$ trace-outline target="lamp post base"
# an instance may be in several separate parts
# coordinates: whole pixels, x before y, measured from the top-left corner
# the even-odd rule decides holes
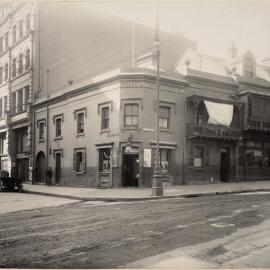
[[[162,182],[167,182],[168,178],[160,174],[154,174],[152,178],[152,196],[163,196],[163,187]]]

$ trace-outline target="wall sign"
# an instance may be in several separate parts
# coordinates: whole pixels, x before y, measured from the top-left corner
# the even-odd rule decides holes
[[[151,167],[151,149],[144,149],[144,167],[149,167],[147,168]]]

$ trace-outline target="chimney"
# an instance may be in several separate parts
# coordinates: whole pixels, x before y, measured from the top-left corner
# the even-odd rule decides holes
[[[264,66],[270,67],[270,57],[266,58],[262,60]]]
[[[233,42],[231,46],[228,50],[229,58],[232,59],[236,57],[237,55],[237,48]]]

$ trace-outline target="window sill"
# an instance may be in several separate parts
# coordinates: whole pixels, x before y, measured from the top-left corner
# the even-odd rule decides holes
[[[79,172],[75,172],[76,175],[84,175],[86,173],[82,171]]]
[[[78,133],[77,132],[76,137],[84,137],[85,135],[85,133]]]
[[[46,141],[44,139],[40,139],[39,138],[38,143],[42,143]]]
[[[100,131],[100,134],[107,133],[111,132],[110,131],[110,129],[104,129]]]
[[[172,133],[172,130],[164,128],[159,128],[160,132],[163,132]]]
[[[140,128],[137,126],[126,126],[121,129],[123,130],[137,130]]]
[[[54,140],[56,141],[57,140],[62,140],[62,136],[58,136],[60,137],[56,137]]]

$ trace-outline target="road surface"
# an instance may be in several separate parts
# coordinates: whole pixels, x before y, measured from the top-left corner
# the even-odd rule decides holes
[[[215,268],[222,267],[270,267],[270,261],[265,254],[269,254],[270,236],[270,193],[258,193],[226,195],[192,198],[185,198],[126,203],[86,202],[75,202],[67,204],[0,215],[0,267],[18,268],[85,268],[148,267],[157,263],[160,258],[168,257],[177,259],[181,254],[207,263]],[[253,260],[254,256],[266,258],[257,262]]]

